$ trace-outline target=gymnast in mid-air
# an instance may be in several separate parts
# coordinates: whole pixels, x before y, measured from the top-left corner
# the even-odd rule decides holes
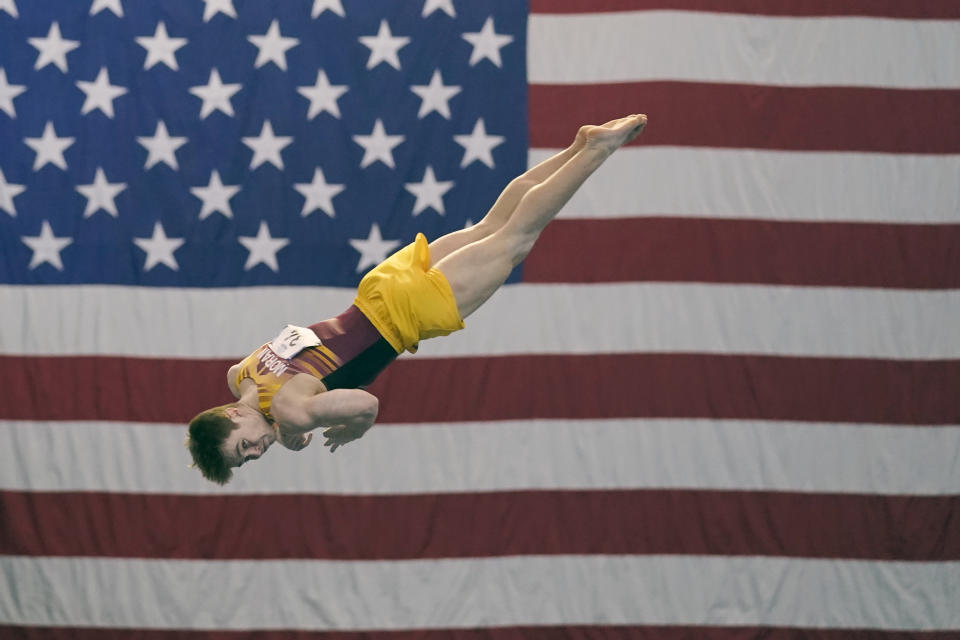
[[[480,223],[443,236],[428,244],[423,234],[366,274],[361,281],[353,304],[339,316],[305,327],[288,325],[275,337],[227,371],[227,385],[238,401],[204,411],[191,420],[186,443],[195,465],[208,480],[224,485],[232,476],[232,469],[261,457],[275,441],[296,452],[309,445],[315,429],[320,429],[331,452],[360,437],[374,424],[378,413],[378,398],[363,389],[403,351],[415,352],[420,340],[447,335],[464,327],[463,320],[481,306],[505,281],[513,269],[526,258],[541,232],[590,175],[619,147],[639,136],[648,119],[643,114],[624,117],[599,126],[581,126],[572,145],[511,181]]]

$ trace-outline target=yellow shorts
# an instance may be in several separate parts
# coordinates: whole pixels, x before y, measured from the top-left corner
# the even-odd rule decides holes
[[[422,233],[418,233],[414,242],[395,253],[364,276],[360,283],[354,303],[399,354],[405,350],[416,353],[419,340],[447,335],[464,327],[449,282],[439,270],[431,267],[428,241]]]

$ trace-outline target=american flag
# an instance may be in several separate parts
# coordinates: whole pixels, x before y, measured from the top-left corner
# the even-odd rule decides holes
[[[952,638],[960,635],[960,56],[960,4],[937,1],[789,0],[158,0],[0,0],[0,385],[0,636],[34,638],[298,637],[481,638]],[[569,143],[579,125],[645,112],[651,122],[637,143],[619,151],[578,192],[505,287],[457,332],[396,361],[370,389],[380,398],[379,426],[332,457],[315,444],[298,454],[277,449],[218,488],[187,467],[184,424],[201,409],[229,401],[225,370],[288,323],[310,324],[346,309],[361,274],[422,230],[431,239],[479,220],[508,180]]]

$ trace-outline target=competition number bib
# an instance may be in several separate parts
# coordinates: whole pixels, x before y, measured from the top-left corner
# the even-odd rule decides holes
[[[273,341],[269,345],[270,349],[279,357],[283,359],[290,359],[306,348],[320,345],[321,341],[311,329],[288,324]]]

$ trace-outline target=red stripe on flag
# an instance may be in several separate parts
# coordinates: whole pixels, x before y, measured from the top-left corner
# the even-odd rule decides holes
[[[960,288],[960,224],[931,225],[797,222],[672,218],[560,219],[548,225],[522,267],[524,282],[565,283],[629,282],[634,281],[741,283],[812,286],[838,286],[925,289]],[[603,247],[602,251],[591,251],[590,247]]]
[[[951,19],[960,18],[960,4],[938,0],[914,0],[907,2],[900,0],[530,0],[530,13],[545,14],[592,13],[649,10],[673,10],[719,12],[783,16],[862,16],[931,19]]]
[[[918,424],[957,424],[960,412],[960,361],[911,361],[696,354],[600,354],[596,355],[547,355],[460,359],[412,360],[393,371],[373,390],[381,392],[381,407],[386,406],[384,422],[454,421],[538,418],[696,417]],[[424,388],[439,397],[426,412],[412,399],[422,397]],[[532,380],[544,393],[530,393]],[[453,384],[466,378],[473,384]]]
[[[935,497],[850,495],[773,492],[657,490],[610,490],[602,491],[538,491],[392,496],[256,495],[235,496],[138,495],[101,493],[0,493],[0,553],[8,555],[61,556],[93,556],[194,559],[336,559],[367,560],[569,554],[666,554],[778,556],[918,561],[960,560],[960,519],[953,517],[960,506],[960,496]]]
[[[960,360],[928,361],[699,354],[598,354],[503,356],[480,358],[403,359],[388,368],[369,389],[380,398],[380,423],[451,422],[543,418],[683,417],[947,425],[960,423]],[[226,390],[224,373],[233,362],[105,357],[39,357],[0,356],[0,384],[14,401],[0,404],[0,419],[41,420],[106,420],[152,422],[185,422],[202,409],[234,400]],[[531,381],[536,381],[537,393],[531,392]]]
[[[599,626],[567,625],[483,628],[479,629],[422,629],[403,631],[378,630],[374,631],[324,631],[268,630],[245,631],[114,629],[79,627],[35,627],[0,625],[0,637],[22,640],[129,640],[132,636],[139,640],[170,640],[176,638],[212,640],[511,640],[687,640],[691,638],[709,638],[713,640],[817,640],[956,640],[956,631],[897,631],[817,628],[735,627],[684,626],[680,625],[668,626],[615,625]]]
[[[947,126],[960,112],[960,89],[913,90],[841,87],[783,87],[779,86],[664,81],[586,85],[531,85],[529,90],[530,142],[532,148],[565,148],[583,123],[601,123],[624,113],[643,112],[650,116],[650,124],[635,144],[657,145],[821,151],[861,151],[911,153],[960,153],[960,126]]]

